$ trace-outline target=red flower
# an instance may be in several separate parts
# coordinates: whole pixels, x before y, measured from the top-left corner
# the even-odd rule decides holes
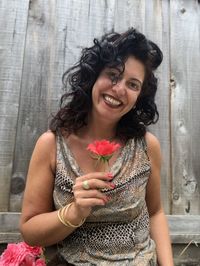
[[[87,150],[91,151],[97,157],[95,158],[104,162],[109,162],[110,159],[115,151],[116,151],[121,147],[119,143],[111,142],[107,140],[103,140],[99,141],[95,141],[92,143],[88,145]]]

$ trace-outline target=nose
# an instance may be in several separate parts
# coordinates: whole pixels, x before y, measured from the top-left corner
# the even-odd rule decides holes
[[[114,85],[113,83],[112,89],[117,95],[117,96],[121,97],[125,95],[126,91],[126,87],[123,80],[118,80]]]

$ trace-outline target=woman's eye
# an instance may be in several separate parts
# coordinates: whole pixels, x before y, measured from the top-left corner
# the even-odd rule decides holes
[[[129,84],[129,88],[133,90],[140,90],[140,85],[136,84],[137,83],[130,82]]]

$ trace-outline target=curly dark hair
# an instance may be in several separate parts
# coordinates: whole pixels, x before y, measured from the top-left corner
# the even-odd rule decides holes
[[[126,61],[129,56],[133,56],[145,65],[145,78],[143,83],[141,92],[137,100],[135,107],[122,117],[118,123],[116,133],[117,137],[127,140],[134,137],[142,137],[146,132],[146,128],[148,125],[156,123],[159,117],[158,111],[155,102],[155,96],[157,89],[157,79],[153,72],[160,64],[162,61],[163,56],[161,51],[157,45],[151,41],[147,39],[144,35],[133,28],[121,34],[114,32],[109,33],[104,35],[100,40],[94,39],[94,44],[92,47],[83,49],[80,60],[77,64],[66,71],[63,75],[62,81],[66,92],[61,98],[60,109],[50,122],[50,128],[54,133],[58,128],[62,128],[69,134],[74,133],[75,132],[87,124],[88,115],[92,107],[92,89],[94,84],[102,70],[106,67],[110,67],[118,69],[123,73]]]

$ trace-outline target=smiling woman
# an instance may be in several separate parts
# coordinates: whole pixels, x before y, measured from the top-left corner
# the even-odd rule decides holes
[[[85,48],[78,63],[63,74],[63,82],[68,91],[62,96],[60,109],[50,123],[50,130],[42,135],[39,139],[34,150],[30,164],[24,198],[21,221],[21,231],[26,242],[31,245],[46,246],[58,243],[58,254],[52,265],[101,265],[135,265],[140,266],[155,265],[172,266],[173,264],[167,223],[163,210],[160,197],[160,149],[158,140],[146,130],[147,125],[157,122],[158,112],[154,100],[157,88],[157,81],[153,71],[158,67],[162,60],[162,53],[156,44],[147,39],[143,34],[132,28],[121,34],[112,32],[103,36],[100,40],[95,39],[93,47]],[[103,164],[96,163],[97,144],[101,143],[101,151],[106,149],[102,145],[112,140],[116,149],[112,150],[112,157],[108,153],[109,165],[106,171]],[[88,151],[87,147],[92,148],[93,154]],[[95,142],[95,147],[89,143]]]

